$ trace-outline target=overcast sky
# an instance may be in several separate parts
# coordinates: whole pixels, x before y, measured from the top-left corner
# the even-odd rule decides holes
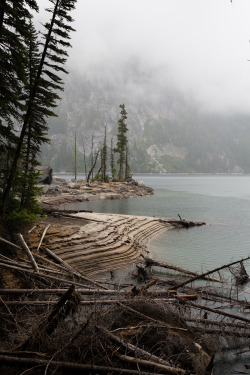
[[[132,57],[138,57],[144,70],[160,68],[162,85],[170,79],[181,90],[187,95],[194,96],[204,107],[219,110],[246,110],[250,112],[250,61],[250,25],[250,0],[184,0],[78,0],[76,7],[72,15],[75,20],[73,27],[77,30],[72,35],[72,48],[69,52],[70,56],[68,63],[69,69],[87,74],[95,69],[104,70],[111,75],[114,70],[122,72],[122,65]],[[48,0],[37,0],[41,10],[48,4]],[[44,19],[44,13],[42,12],[36,19]]]

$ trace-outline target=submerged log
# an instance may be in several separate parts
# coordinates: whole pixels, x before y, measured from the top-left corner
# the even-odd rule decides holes
[[[169,264],[165,262],[162,262],[156,261],[148,257],[145,258],[142,254],[142,257],[145,259],[145,263],[146,267],[156,266],[169,269],[172,269],[182,273],[189,274],[195,276],[199,276],[197,277],[203,278],[210,281],[222,282],[223,281],[214,278],[210,278],[205,276],[203,277],[202,275],[195,272],[191,271],[175,266]]]
[[[201,278],[203,278],[208,275],[219,271],[223,269],[228,268],[231,266],[239,263],[250,259],[250,256],[246,257],[246,258],[236,261],[230,263],[216,268],[212,270],[208,271],[204,273],[199,276],[196,276],[185,281],[176,285],[176,289],[177,289],[192,282]]]

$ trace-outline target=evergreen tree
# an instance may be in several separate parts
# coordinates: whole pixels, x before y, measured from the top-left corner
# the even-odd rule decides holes
[[[21,117],[24,107],[21,98],[22,91],[26,80],[25,67],[27,62],[25,50],[25,39],[27,35],[29,27],[29,22],[32,17],[29,8],[38,11],[37,1],[33,0],[0,0],[0,80],[1,84],[0,97],[0,170],[1,181],[0,186],[4,186],[5,179],[14,151],[16,147],[17,137],[15,130],[15,124]]]
[[[117,162],[119,167],[118,176],[119,180],[123,180],[125,177],[124,171],[125,169],[126,154],[127,142],[127,138],[126,134],[128,130],[126,122],[125,122],[127,118],[127,114],[124,103],[119,106],[121,108],[120,115],[121,113],[121,117],[118,121],[118,126],[117,143],[115,151],[116,152],[118,153],[118,160]]]
[[[76,0],[50,0],[54,7],[46,10],[52,14],[50,23],[44,25],[46,31],[43,35],[44,38],[43,49],[34,80],[30,88],[30,94],[26,104],[26,110],[14,157],[10,169],[7,182],[3,192],[1,212],[3,212],[15,181],[18,165],[22,155],[22,149],[25,138],[27,134],[27,130],[31,123],[35,123],[39,126],[38,115],[42,114],[42,124],[45,125],[45,118],[54,114],[50,109],[56,107],[56,101],[59,97],[55,91],[62,90],[63,81],[55,72],[63,72],[67,73],[63,67],[66,60],[67,52],[63,49],[71,44],[66,40],[70,39],[69,32],[74,29],[68,24],[73,21],[69,13],[74,7]]]

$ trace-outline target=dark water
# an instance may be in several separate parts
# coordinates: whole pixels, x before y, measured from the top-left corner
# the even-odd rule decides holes
[[[250,253],[250,176],[244,175],[138,175],[133,178],[144,182],[146,186],[154,187],[154,196],[136,199],[96,201],[84,203],[79,203],[74,208],[92,210],[96,212],[107,212],[114,213],[153,216],[178,219],[178,213],[183,219],[197,221],[206,221],[206,226],[194,228],[169,231],[162,234],[150,241],[148,247],[154,259],[162,260],[181,267],[200,272],[215,268],[232,261],[247,257]],[[250,352],[245,353],[243,358],[237,359],[233,352],[229,351],[216,359],[213,375],[226,375],[238,373],[250,374],[250,370],[246,370],[244,364],[250,364]],[[250,300],[250,285],[244,294],[245,299]],[[250,261],[244,264],[250,275]]]

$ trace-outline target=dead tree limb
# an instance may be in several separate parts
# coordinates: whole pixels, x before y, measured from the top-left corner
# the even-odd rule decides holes
[[[198,276],[196,276],[185,281],[181,283],[176,285],[176,289],[188,284],[198,279],[204,278],[206,276],[210,274],[214,273],[218,271],[229,267],[236,264],[250,259],[250,256],[246,257],[246,258],[236,261],[230,263],[206,272]]]
[[[171,374],[187,374],[187,372],[186,371],[179,368],[175,368],[171,366],[171,364],[167,361],[160,358],[146,351],[127,342],[115,335],[110,332],[105,328],[100,326],[96,326],[97,329],[103,333],[103,334],[114,342],[120,345],[126,349],[128,349],[137,355],[140,355],[143,359],[150,360],[159,364],[165,365],[165,366],[169,367],[170,370],[173,370]]]
[[[1,238],[3,237],[0,237],[0,241],[6,243],[6,244],[11,246],[12,247],[22,250],[23,249],[19,246],[11,242],[7,241],[8,240]]]
[[[23,249],[26,253],[28,256],[28,257],[30,260],[35,271],[35,272],[39,273],[39,269],[35,260],[31,252],[22,235],[23,234],[18,233],[18,237],[21,243],[21,245]]]
[[[217,279],[206,277],[202,277],[202,275],[195,272],[191,271],[175,266],[168,264],[168,263],[156,261],[150,258],[146,257],[145,260],[146,267],[156,266],[169,269],[172,269],[179,272],[192,275],[194,276],[198,276],[199,278],[203,278],[209,280],[209,281],[222,282],[222,281]]]
[[[250,319],[246,318],[245,318],[242,316],[229,313],[206,306],[198,304],[191,302],[187,301],[185,302],[193,307],[197,308],[211,312],[216,313],[216,314],[225,316],[233,319],[240,320],[245,322],[250,323]]]
[[[184,370],[180,370],[173,367],[167,366],[150,361],[142,359],[136,358],[130,356],[124,355],[117,353],[118,358],[125,362],[130,363],[137,365],[140,364],[144,366],[142,367],[151,368],[153,371],[154,369],[165,370],[163,371],[169,374],[188,374],[188,372]]]
[[[39,250],[40,247],[42,243],[44,238],[47,231],[51,225],[49,224],[44,230],[39,243],[37,250]]]
[[[43,248],[44,251],[54,259],[69,270],[70,272],[84,281],[99,287],[102,289],[109,289],[105,287],[97,282],[94,281],[84,276],[78,271],[77,271],[66,262],[59,257],[50,250],[47,248]]]
[[[118,302],[118,305],[126,309],[134,314],[138,315],[147,320],[153,321],[159,324],[163,325],[167,328],[171,330],[178,330],[185,331],[189,330],[187,328],[179,327],[174,327],[170,326],[165,322],[161,320],[155,319],[134,309],[120,302]]]
[[[102,373],[106,374],[111,373],[123,374],[134,375],[154,375],[155,373],[144,372],[140,371],[132,370],[128,370],[120,368],[116,368],[111,366],[100,366],[96,365],[80,364],[68,362],[56,361],[51,361],[50,364],[54,367],[73,371],[71,370],[91,371],[97,373]],[[3,365],[16,366],[22,366],[26,367],[31,366],[42,366],[46,367],[48,363],[48,360],[31,358],[20,358],[4,355],[0,355],[0,364]],[[163,375],[162,373],[158,375]]]

